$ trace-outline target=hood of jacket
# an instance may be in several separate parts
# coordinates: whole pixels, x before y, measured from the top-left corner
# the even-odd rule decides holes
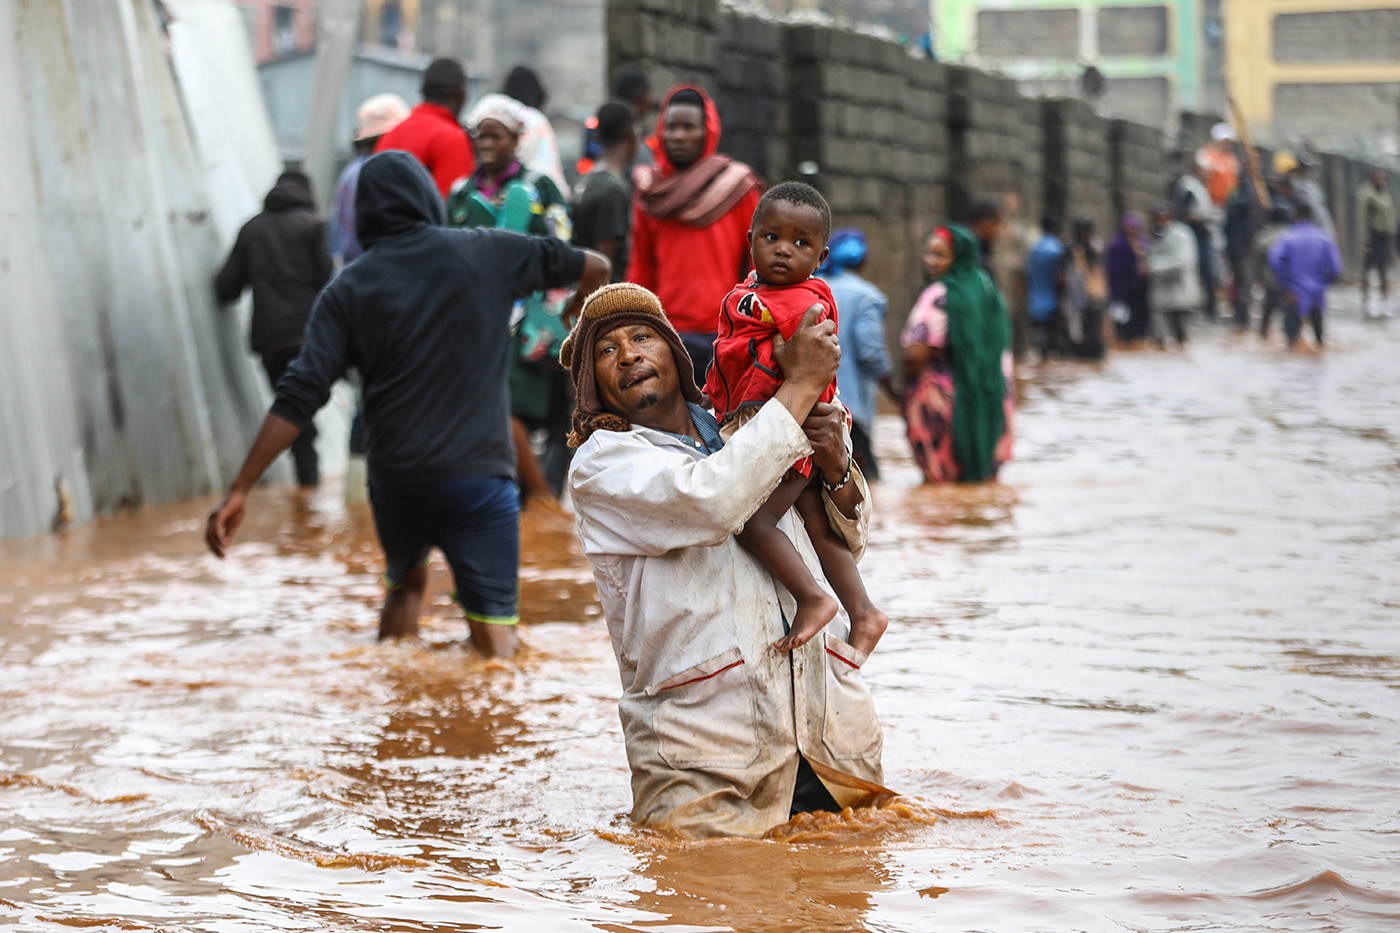
[[[264,202],[264,209],[269,212],[279,212],[293,210],[314,210],[314,205],[309,186],[304,177],[292,174],[282,175],[266,196]]]
[[[655,156],[661,177],[673,174],[676,170],[665,151],[664,136],[666,117],[672,98],[682,90],[692,90],[698,93],[704,103],[705,139],[698,161],[715,154],[718,149],[721,135],[721,124],[718,111],[712,99],[704,89],[695,85],[683,84],[670,89],[658,110],[655,133],[657,141]]]
[[[435,183],[424,167],[411,154],[401,151],[386,151],[372,156],[362,165],[356,188],[356,235],[364,249],[368,250],[375,242],[413,232],[423,226],[444,226],[446,221],[444,204]]]

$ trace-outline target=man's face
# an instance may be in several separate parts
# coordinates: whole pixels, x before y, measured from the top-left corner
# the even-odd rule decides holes
[[[700,106],[692,104],[673,104],[668,107],[663,130],[663,144],[667,157],[677,169],[687,168],[699,158],[703,150],[705,139],[704,111]]]
[[[597,338],[594,347],[594,368],[599,400],[605,410],[635,423],[648,424],[648,409],[655,409],[663,403],[673,403],[680,390],[679,378],[671,346],[652,325],[639,323],[621,325]]]
[[[978,240],[983,243],[993,243],[999,238],[1003,221],[1001,215],[991,215],[979,218],[970,225],[971,231]]]

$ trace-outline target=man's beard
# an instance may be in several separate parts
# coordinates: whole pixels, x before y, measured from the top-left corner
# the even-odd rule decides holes
[[[634,411],[642,411],[661,402],[662,398],[661,393],[653,391],[642,396],[634,405]]]

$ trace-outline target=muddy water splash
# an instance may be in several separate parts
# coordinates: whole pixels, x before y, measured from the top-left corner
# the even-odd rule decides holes
[[[336,494],[262,490],[228,562],[205,557],[198,538],[207,501],[98,523],[55,537],[0,546],[0,924],[26,930],[473,930],[1394,930],[1400,923],[1400,544],[1400,325],[1367,327],[1343,314],[1326,355],[1289,355],[1254,340],[1207,334],[1185,354],[1121,354],[1104,366],[1027,369],[1016,460],[1000,485],[968,490],[919,487],[892,417],[876,431],[887,465],[865,577],[893,624],[866,672],[886,726],[886,781],[903,795],[863,814],[806,816],[762,839],[689,842],[633,828],[611,650],[598,619],[591,579],[567,522],[527,515],[522,596],[528,649],[518,663],[488,664],[462,649],[463,627],[438,564],[421,646],[374,646],[380,564],[368,515],[341,507]]]

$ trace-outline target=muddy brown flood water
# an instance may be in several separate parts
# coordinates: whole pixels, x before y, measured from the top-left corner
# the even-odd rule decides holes
[[[1206,330],[1188,352],[1120,354],[1103,366],[1028,367],[1016,459],[998,485],[967,490],[919,487],[895,418],[878,426],[887,471],[864,575],[893,624],[865,672],[886,726],[886,782],[906,795],[880,811],[808,819],[769,841],[684,842],[633,828],[612,655],[570,523],[527,518],[522,589],[528,651],[516,663],[487,664],[469,654],[440,569],[422,646],[375,646],[379,559],[367,514],[346,511],[333,488],[305,501],[288,490],[263,489],[228,561],[204,555],[199,534],[210,500],[145,511],[47,538],[0,545],[0,925],[22,930],[239,931],[283,930],[932,931],[1393,931],[1400,921],[1400,322],[1366,326],[1352,312],[1334,323],[1334,345],[1319,357]]]

